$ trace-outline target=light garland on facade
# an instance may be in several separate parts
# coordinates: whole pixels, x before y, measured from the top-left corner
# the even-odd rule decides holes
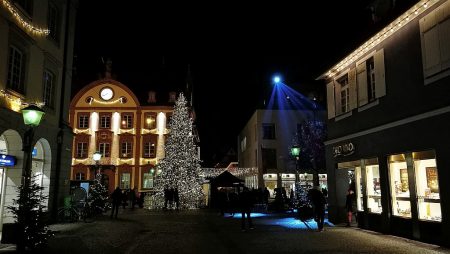
[[[407,24],[412,21],[416,17],[432,6],[441,0],[422,0],[407,11],[402,15],[385,27],[385,28],[365,42],[363,45],[359,47],[349,55],[334,66],[328,71],[320,76],[318,79],[331,78],[347,67],[354,62],[364,54],[371,50],[383,41]]]
[[[26,102],[21,98],[11,93],[4,90],[0,90],[0,97],[1,97],[5,98],[9,105],[9,108],[14,111],[16,112],[20,112],[20,111],[23,107],[33,104],[31,105],[35,105],[41,108],[46,104],[42,102],[38,102],[30,103]]]
[[[92,102],[98,103],[100,104],[109,105],[119,103],[117,102],[123,103],[123,98],[125,97],[121,97],[117,99],[112,101],[108,101],[98,100],[99,99],[92,98],[91,102],[88,104],[92,104]]]
[[[224,168],[202,168],[202,176],[206,178],[211,177],[215,177],[227,170],[234,175],[239,177],[247,175],[256,174],[258,173],[258,168],[256,167],[252,167],[250,168],[234,168],[230,169]]]
[[[47,35],[51,32],[50,31],[49,29],[39,28],[27,21],[20,15],[18,10],[13,5],[9,0],[1,0],[2,3],[6,8],[13,16],[22,27],[31,32],[34,34],[43,35]]]
[[[75,128],[74,131],[75,134],[90,134],[90,129],[79,129]]]

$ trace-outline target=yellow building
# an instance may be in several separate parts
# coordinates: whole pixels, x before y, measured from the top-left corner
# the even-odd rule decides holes
[[[145,102],[141,104],[133,92],[125,85],[115,80],[107,78],[95,81],[82,89],[73,98],[70,107],[70,124],[74,131],[75,135],[73,143],[71,177],[72,183],[76,184],[93,180],[98,169],[101,173],[103,181],[108,187],[109,192],[113,191],[115,187],[119,186],[123,189],[130,189],[134,188],[140,192],[152,191],[154,181],[158,174],[155,166],[164,156],[164,146],[168,129],[168,125],[176,98],[176,92],[171,92],[165,97],[169,100],[157,102],[155,91],[149,91]],[[93,159],[93,154],[98,151],[102,156],[98,166]]]

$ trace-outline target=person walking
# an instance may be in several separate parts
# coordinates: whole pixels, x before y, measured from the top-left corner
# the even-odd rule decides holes
[[[131,209],[134,210],[134,206],[136,205],[136,192],[135,188],[134,188],[130,190],[128,194],[128,198],[130,203]]]
[[[240,194],[239,201],[240,199],[241,213],[241,228],[245,233],[245,215],[247,216],[248,224],[249,229],[254,229],[251,217],[252,199],[251,193],[247,187],[244,187],[242,192]]]
[[[119,206],[120,206],[122,199],[122,191],[118,185],[111,195],[112,201],[112,208],[111,213],[111,217],[112,219],[114,214],[115,218],[117,218]]]
[[[352,189],[348,189],[348,191],[346,197],[346,201],[347,219],[347,225],[345,226],[349,227],[351,226],[353,214],[355,213],[355,218],[356,216],[356,208],[355,201],[354,192]]]
[[[315,186],[314,188],[310,189],[308,195],[313,205],[313,214],[318,227],[318,231],[321,232],[323,231],[325,212],[326,199],[321,191],[321,190],[320,186]]]

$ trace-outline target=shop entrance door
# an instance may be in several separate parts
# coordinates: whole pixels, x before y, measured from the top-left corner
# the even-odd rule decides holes
[[[346,206],[346,197],[348,189],[352,187],[352,185],[354,190],[354,177],[355,173],[354,168],[339,168],[336,173],[336,193],[337,197],[336,197],[338,213],[338,217],[340,222],[346,222],[347,220],[347,213],[344,207]]]

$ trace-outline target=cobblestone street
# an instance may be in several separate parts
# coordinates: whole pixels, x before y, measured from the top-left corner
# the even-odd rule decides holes
[[[255,229],[242,232],[240,226],[240,215],[222,217],[209,210],[175,211],[160,212],[138,209],[133,211],[120,209],[118,219],[111,219],[107,216],[102,217],[91,223],[60,224],[52,225],[52,229],[58,232],[51,240],[46,253],[199,253],[326,253],[450,253],[447,249],[402,238],[385,235],[359,229],[328,225],[323,233],[315,231],[315,222],[303,223],[293,218],[293,214],[254,214]]]

